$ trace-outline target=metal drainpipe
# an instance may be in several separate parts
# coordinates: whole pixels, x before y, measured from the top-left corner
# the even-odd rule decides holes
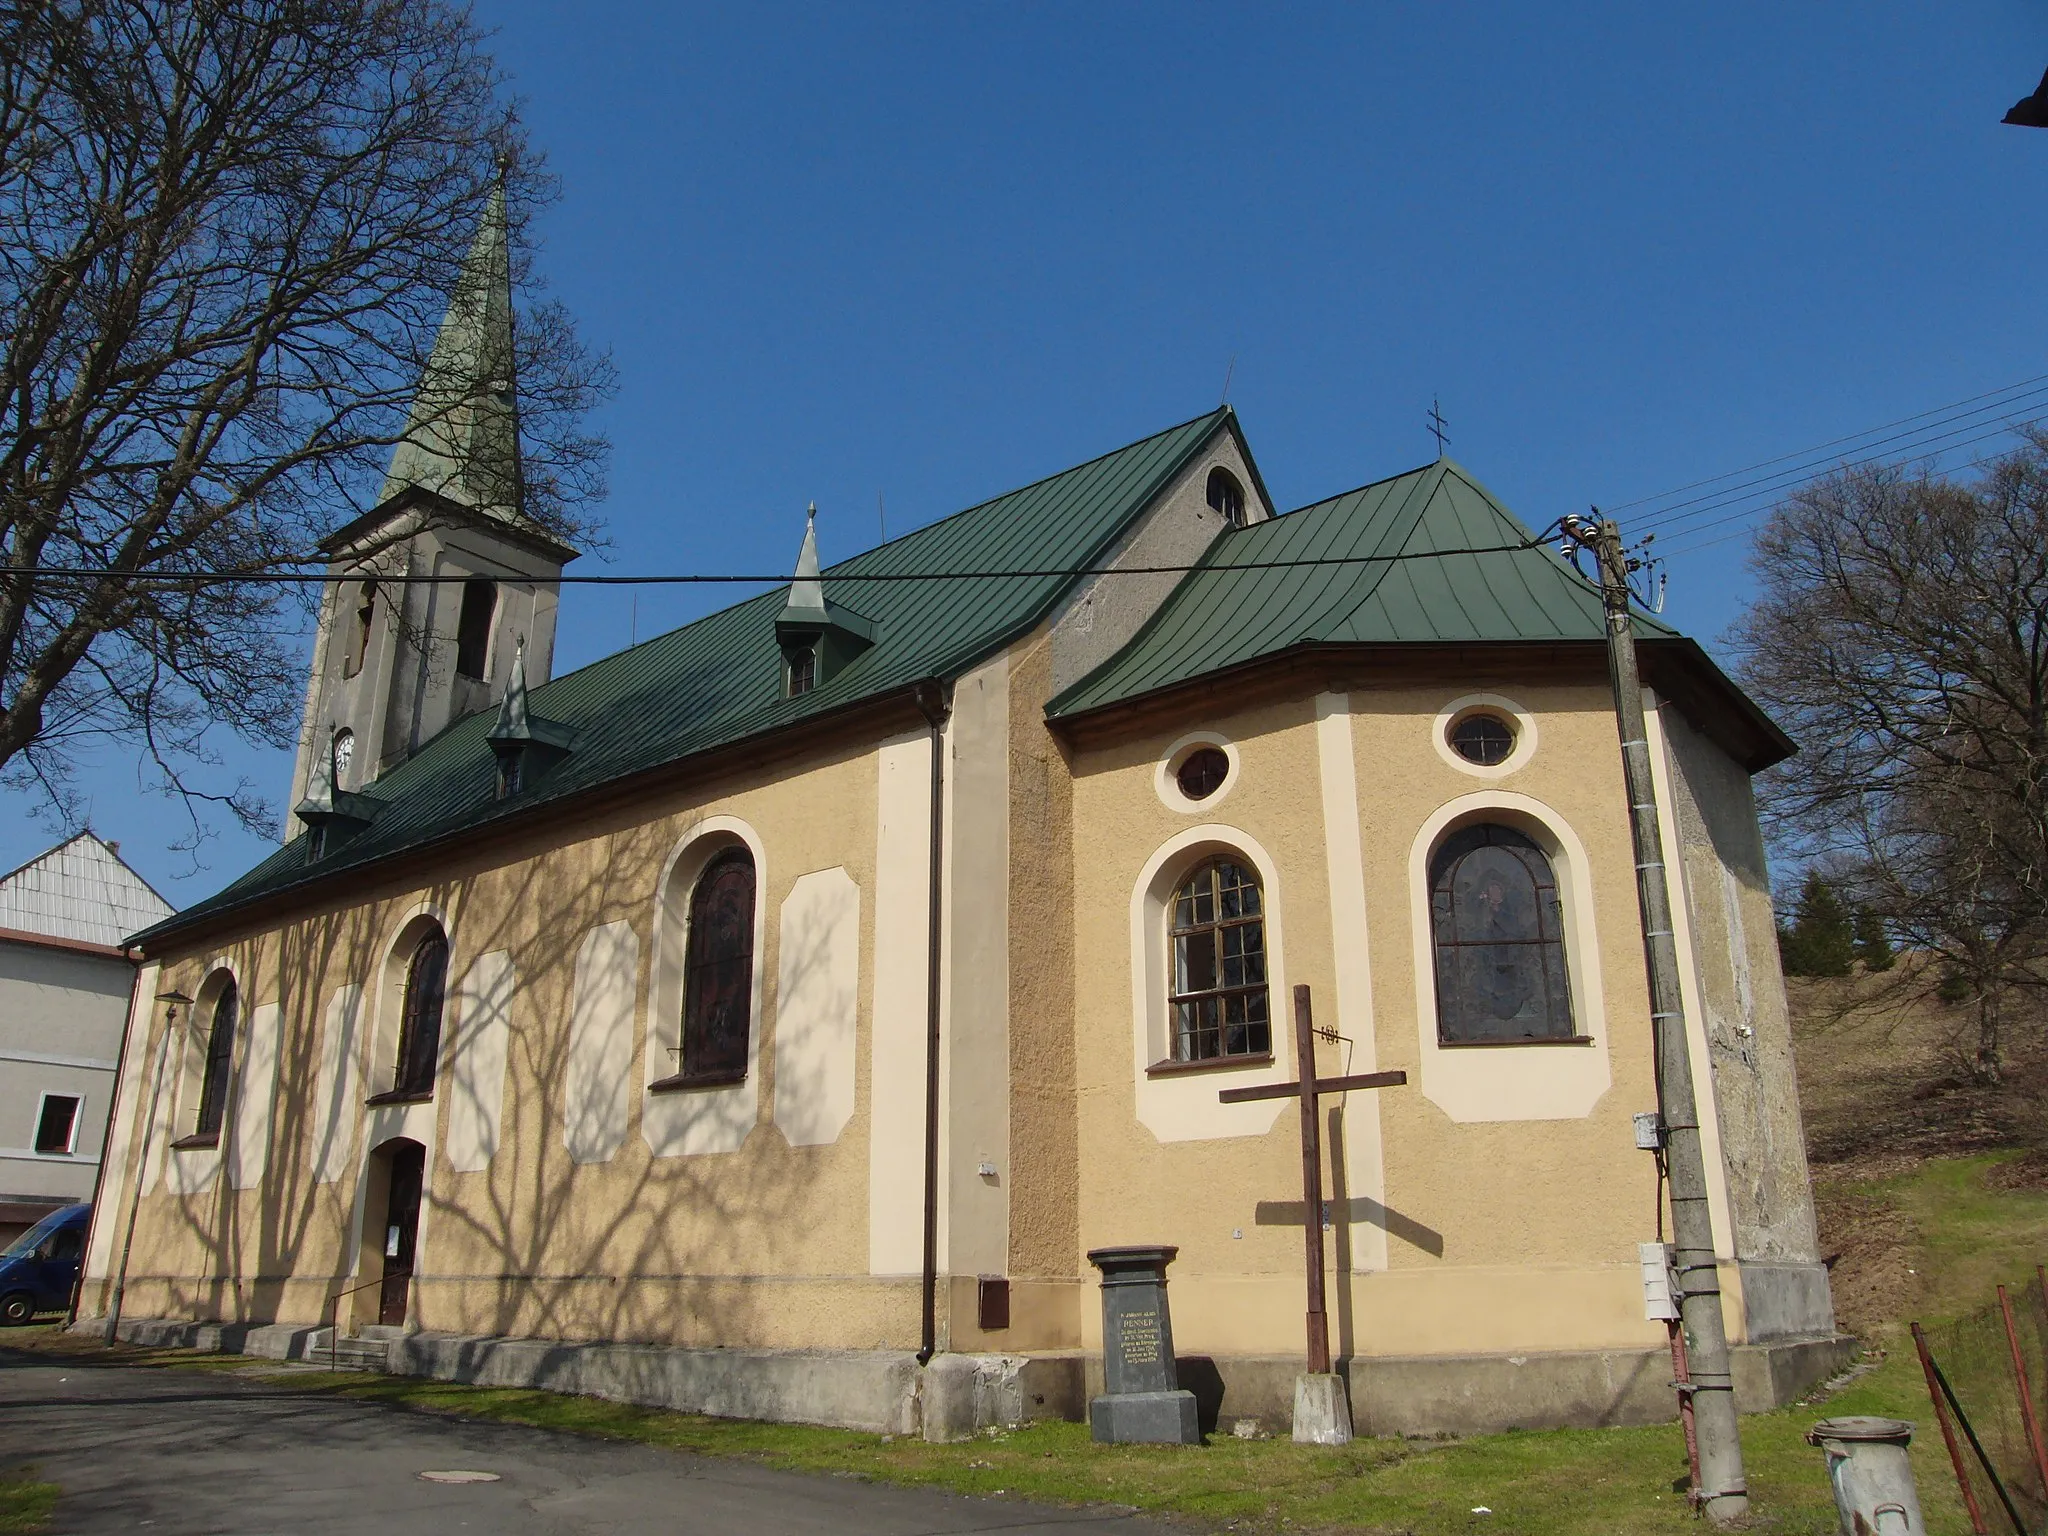
[[[937,1212],[939,1160],[942,878],[943,856],[944,727],[951,711],[945,684],[935,681],[918,685],[915,698],[931,729],[928,927],[927,1046],[921,1314],[921,1345],[916,1358],[922,1367],[936,1351]]]

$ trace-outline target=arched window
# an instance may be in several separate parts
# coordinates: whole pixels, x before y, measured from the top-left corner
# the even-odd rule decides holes
[[[354,615],[353,628],[344,657],[343,674],[344,678],[357,676],[363,666],[373,626],[376,594],[376,581],[365,581],[361,587],[359,604]]]
[[[422,938],[410,958],[404,987],[393,1094],[408,1096],[431,1095],[437,1071],[449,949],[445,938],[437,929]]]
[[[1207,483],[1206,494],[1209,507],[1220,514],[1231,528],[1243,528],[1246,523],[1246,506],[1244,492],[1239,480],[1226,469],[1219,466],[1211,470]]]
[[[1173,1034],[1173,1059],[1183,1062],[1271,1053],[1262,896],[1256,877],[1247,865],[1225,856],[1202,864],[1176,892],[1171,915],[1170,1027]]]
[[[749,850],[736,846],[716,855],[698,878],[690,900],[678,1075],[686,1079],[743,1076],[747,1070],[754,943],[755,867]]]
[[[195,1136],[218,1136],[222,1124],[228,1095],[233,1043],[238,1020],[238,988],[230,977],[214,1002],[203,1067]]]
[[[481,681],[486,675],[489,643],[497,598],[496,584],[482,577],[464,581],[457,633],[456,673],[464,677]]]
[[[1519,1040],[1575,1038],[1559,897],[1549,856],[1525,834],[1503,825],[1484,823],[1463,828],[1444,839],[1431,862],[1431,920],[1435,959],[1439,1040],[1447,1044]]]

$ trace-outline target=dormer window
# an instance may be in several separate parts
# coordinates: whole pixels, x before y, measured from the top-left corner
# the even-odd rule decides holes
[[[803,646],[787,652],[788,680],[788,693],[790,697],[796,697],[809,692],[816,686],[817,655],[815,646]]]
[[[1207,483],[1207,505],[1224,518],[1230,528],[1243,528],[1246,524],[1246,500],[1242,485],[1229,470],[1219,466],[1211,470]]]
[[[497,597],[496,584],[488,579],[474,578],[464,582],[458,625],[455,670],[459,676],[475,680],[485,679],[490,638]]]

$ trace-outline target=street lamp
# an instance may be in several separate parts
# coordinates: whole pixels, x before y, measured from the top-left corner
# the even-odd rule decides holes
[[[179,1008],[191,1006],[194,999],[174,989],[156,995],[156,1001],[165,1004],[166,1019],[157,1057],[148,1112],[142,1126],[138,1153],[135,1160],[122,1251],[104,1340],[110,1344],[116,1341],[146,1162],[155,1125],[166,1062]]]
[[[2033,94],[2020,99],[2002,119],[2005,124],[2048,129],[2048,72],[2044,72],[2043,79]]]

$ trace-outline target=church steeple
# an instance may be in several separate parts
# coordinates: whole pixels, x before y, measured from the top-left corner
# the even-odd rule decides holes
[[[426,490],[466,508],[500,520],[519,521],[524,511],[514,370],[513,319],[506,198],[502,182],[490,195],[481,227],[463,265],[413,403],[404,436],[395,447],[380,501],[386,503],[411,488]]]
[[[291,790],[299,824],[314,828],[333,816],[317,783],[345,743],[349,783],[363,790],[453,722],[499,703],[550,677],[561,569],[578,552],[526,514],[516,390],[508,210],[503,179],[489,193],[480,227],[459,272],[376,505],[322,540],[329,576]],[[567,746],[535,719],[530,740],[514,734],[515,767],[526,776]]]

